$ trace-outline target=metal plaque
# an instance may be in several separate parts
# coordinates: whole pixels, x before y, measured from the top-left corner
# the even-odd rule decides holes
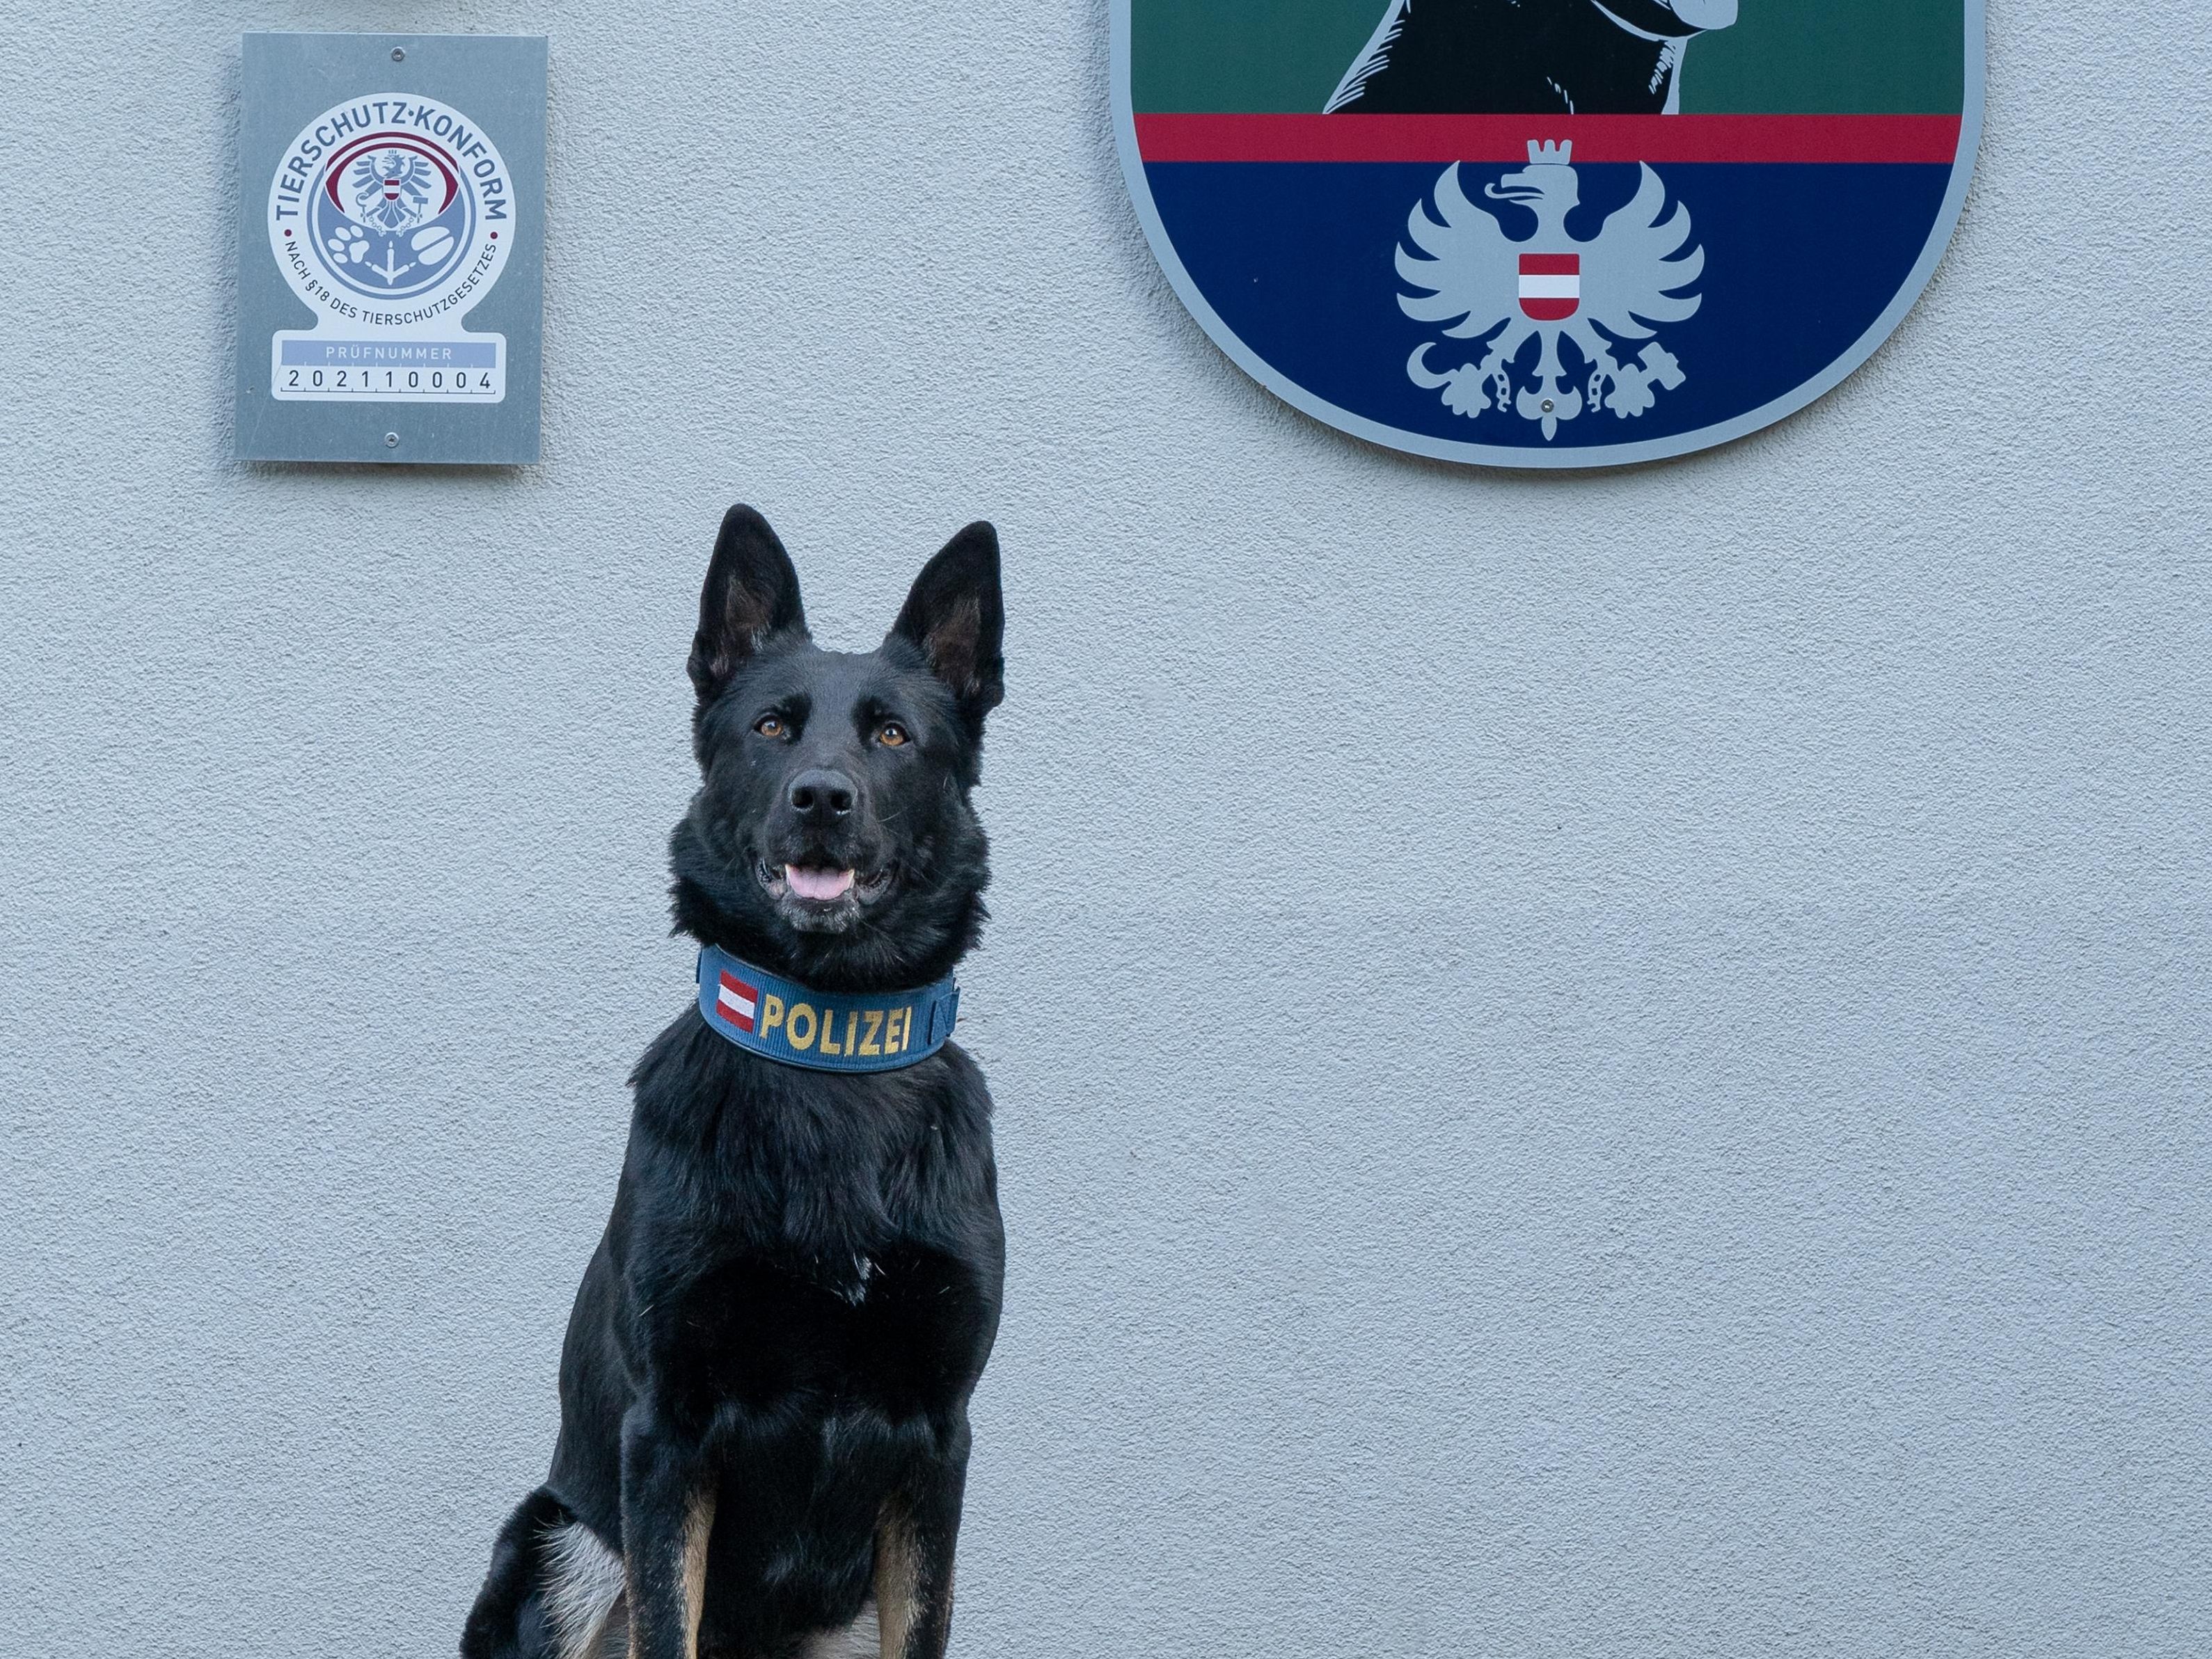
[[[1166,275],[1197,321],[1241,367],[1297,408],[1356,435],[1423,455],[1508,467],[1585,467],[1680,455],[1759,430],[1839,384],[1889,336],[1930,278],[1960,213],[1976,150],[1984,90],[1983,0],[1113,0],[1118,142],[1137,212]]]
[[[543,36],[254,33],[243,37],[235,453],[240,459],[529,465],[539,459],[541,307],[548,45]]]

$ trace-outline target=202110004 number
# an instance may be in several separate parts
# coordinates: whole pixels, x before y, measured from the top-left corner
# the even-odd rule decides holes
[[[360,397],[372,399],[393,398],[472,399],[496,402],[501,388],[489,370],[315,368],[289,367],[281,370],[276,388],[278,397]]]
[[[322,339],[313,335],[279,337],[271,360],[271,392],[277,399],[381,402],[497,403],[505,396],[505,356],[500,336],[392,341]]]
[[[479,371],[472,376],[465,370],[396,371],[302,369],[295,368],[286,370],[285,389],[374,393],[397,390],[412,392],[445,392],[459,396],[493,392],[493,380],[489,371]]]

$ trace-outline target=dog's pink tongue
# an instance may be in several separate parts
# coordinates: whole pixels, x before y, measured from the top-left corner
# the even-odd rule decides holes
[[[801,897],[817,901],[833,900],[842,896],[854,884],[854,872],[850,869],[811,869],[791,864],[786,867],[786,878],[791,890]]]

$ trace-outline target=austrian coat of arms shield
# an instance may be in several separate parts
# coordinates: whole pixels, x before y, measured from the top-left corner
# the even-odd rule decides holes
[[[1360,437],[1424,455],[1504,466],[1593,466],[1672,456],[1738,438],[1794,412],[1843,380],[1887,338],[1932,276],[1962,205],[1978,135],[1983,82],[1983,0],[1114,0],[1115,94],[1121,155],[1136,207],[1160,264],[1194,316],[1238,365],[1300,410]]]

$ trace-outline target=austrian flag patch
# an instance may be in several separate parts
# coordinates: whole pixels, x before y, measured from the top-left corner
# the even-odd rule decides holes
[[[720,974],[717,997],[717,1012],[743,1031],[754,1032],[759,993],[757,988],[726,971]]]

